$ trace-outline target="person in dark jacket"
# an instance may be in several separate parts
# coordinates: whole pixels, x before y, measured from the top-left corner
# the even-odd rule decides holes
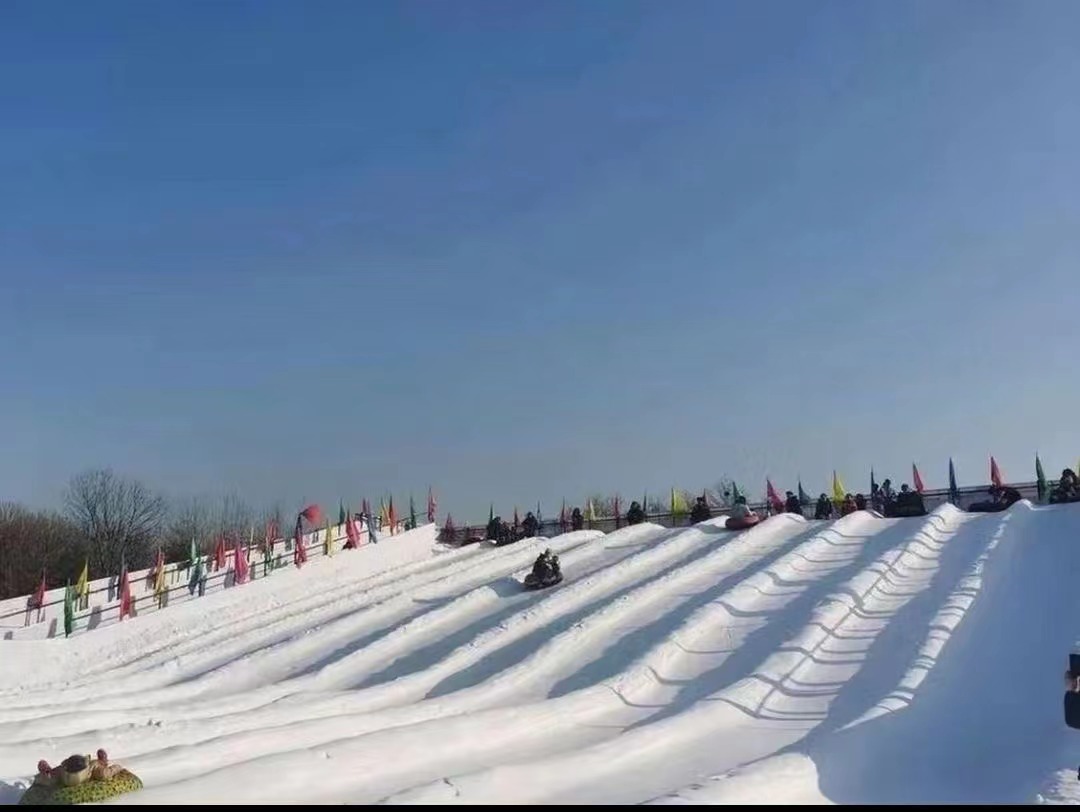
[[[816,503],[815,514],[815,519],[820,520],[829,520],[832,516],[833,510],[833,506],[826,494],[822,493]]]
[[[581,531],[584,527],[584,518],[580,508],[575,507],[572,512],[571,517],[571,528],[575,531]]]
[[[1080,481],[1071,469],[1067,468],[1063,470],[1056,488],[1053,490],[1050,501],[1053,503],[1071,502],[1080,500]]]
[[[696,524],[708,520],[711,516],[711,512],[704,496],[698,497],[690,514],[691,524]]]
[[[645,522],[646,516],[642,507],[637,501],[633,501],[626,515],[626,520],[628,525],[637,525]]]
[[[792,491],[786,491],[785,508],[785,512],[802,515],[802,507],[798,497]]]
[[[855,512],[857,508],[852,494],[848,493],[845,496],[843,501],[840,506],[840,515],[843,517]]]
[[[539,533],[539,523],[534,514],[530,510],[527,514],[522,523],[522,529],[524,534],[524,538],[535,538]]]
[[[867,509],[867,500],[865,496],[861,493],[856,493],[855,498],[856,510],[862,511]]]

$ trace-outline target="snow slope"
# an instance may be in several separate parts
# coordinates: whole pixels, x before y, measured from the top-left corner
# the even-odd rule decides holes
[[[476,546],[404,559],[376,571],[347,556],[67,640],[0,641],[0,801],[15,802],[39,757],[53,761],[102,746],[141,776],[147,788],[117,803],[458,803],[977,802],[1072,801],[1080,741],[1061,721],[1061,675],[1080,622],[1080,599],[1067,577],[1080,569],[1080,510],[1070,507],[1035,508],[1023,502],[1004,515],[971,515],[947,506],[922,519],[884,520],[863,512],[826,524],[782,514],[740,535],[723,530],[723,518],[675,531],[648,524],[603,535],[588,531],[496,548]],[[559,553],[566,578],[557,589],[524,593],[519,582],[545,545]]]

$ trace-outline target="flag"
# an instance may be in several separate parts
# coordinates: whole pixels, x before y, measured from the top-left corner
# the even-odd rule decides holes
[[[452,541],[454,540],[455,528],[451,515],[448,513],[442,532],[442,536],[445,540]]]
[[[201,584],[203,580],[203,571],[204,573],[202,557],[198,554],[193,537],[192,540],[190,554],[193,565],[191,574],[188,585],[189,595],[194,595],[197,588],[202,596],[203,590]]]
[[[213,561],[213,571],[217,571],[225,568],[226,564],[226,551],[224,535],[220,535],[218,539],[215,549]]]
[[[365,517],[371,516],[371,510],[367,499],[363,497],[362,502],[361,511]]]
[[[924,484],[920,474],[915,463],[913,461],[912,469],[913,486],[916,492],[922,494],[924,491]]]
[[[279,530],[276,519],[271,519],[268,523],[264,535],[264,555],[272,555],[274,546]]]
[[[1049,491],[1047,482],[1039,455],[1037,453],[1035,462],[1037,485],[1038,498],[1039,502],[1047,502],[1049,495]]]
[[[331,525],[329,518],[327,518],[325,526],[324,545],[324,555],[328,557],[334,555]]]
[[[615,523],[616,529],[621,528],[621,511],[620,498],[617,493],[614,498],[614,502],[613,506],[615,517]]]
[[[234,582],[241,585],[247,581],[249,573],[249,564],[246,550],[242,549],[241,545],[237,544],[234,548]]]
[[[875,477],[875,472],[872,466],[870,474],[870,493],[873,494],[878,490],[878,486]]]
[[[518,509],[515,505],[513,516],[513,527],[516,532],[519,526],[519,516]]]
[[[732,480],[731,487],[731,502],[733,503],[741,497],[742,495],[739,490],[736,483]]]
[[[392,494],[389,499],[389,504],[387,512],[387,516],[390,527],[391,534],[395,534],[398,518],[394,506]]]
[[[41,580],[32,598],[32,607],[41,610],[44,608],[47,590],[45,572],[43,571]]]
[[[542,525],[542,520],[541,505],[538,499],[537,506],[537,510],[535,516],[537,520],[538,527]]]
[[[801,478],[798,482],[798,498],[801,506],[804,507],[809,506],[812,502],[810,496],[805,491],[801,483]]]
[[[771,482],[771,480],[767,478],[767,498],[773,510],[777,513],[783,513],[785,508],[784,502],[781,498]]]
[[[952,458],[949,459],[949,501],[953,504],[958,506],[959,502],[959,490],[957,484],[954,465]]]
[[[160,607],[166,592],[165,571],[165,559],[163,551],[159,546],[154,571],[153,593],[158,599]]]
[[[128,572],[126,566],[126,562],[122,560],[122,570],[118,589],[120,598],[119,613],[120,620],[123,620],[125,616],[132,614],[133,603]]]
[[[414,530],[417,526],[417,519],[415,506],[413,496],[410,492],[409,510],[410,508],[410,528]]]
[[[346,519],[346,534],[347,540],[344,549],[354,549],[358,547],[359,541],[359,533],[353,516],[348,515]]]
[[[685,515],[686,511],[686,504],[685,497],[679,489],[671,488],[671,512],[674,519]]]
[[[434,523],[436,520],[437,502],[431,486],[429,489],[427,504],[427,519],[428,523]]]
[[[304,541],[302,522],[303,512],[297,516],[294,535],[294,565],[299,569],[307,560],[307,553]]]
[[[73,631],[74,625],[74,592],[69,582],[65,588],[64,609],[63,607],[64,627],[65,637],[69,637]]]
[[[301,516],[308,521],[311,526],[317,525],[322,517],[321,508],[316,504],[310,504],[303,509],[300,513]]]
[[[643,492],[643,499],[641,503],[642,512],[646,519],[648,518],[648,509],[647,494],[647,490]]]
[[[587,502],[585,519],[590,523],[595,522],[597,518],[594,501],[590,498]]]
[[[992,484],[998,487],[1003,487],[1003,479],[999,468],[993,456],[990,456],[990,477]]]
[[[88,601],[90,593],[88,573],[88,559],[84,561],[84,566],[75,585],[75,594],[80,600],[84,602]]]
[[[832,482],[833,500],[838,504],[843,502],[846,492],[842,483],[836,471],[834,469]]]
[[[339,500],[339,510],[338,525],[344,524],[347,516],[345,507],[342,501]]]
[[[566,532],[569,522],[565,500],[564,498],[559,516],[559,524],[561,532]]]
[[[380,500],[379,521],[379,525],[380,529],[389,524],[389,517],[384,500]]]

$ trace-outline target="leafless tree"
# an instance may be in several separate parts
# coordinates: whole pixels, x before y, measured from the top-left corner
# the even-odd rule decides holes
[[[150,565],[153,554],[153,542],[162,529],[166,513],[166,501],[140,481],[121,476],[108,469],[89,471],[72,478],[66,496],[67,515],[79,529],[86,542],[91,568],[97,574],[118,572],[123,560],[131,570]]]
[[[20,505],[8,503],[0,505],[0,599],[34,592],[44,575],[48,588],[62,585],[68,580],[74,581],[82,567],[84,552],[77,527],[56,513],[32,511]]]

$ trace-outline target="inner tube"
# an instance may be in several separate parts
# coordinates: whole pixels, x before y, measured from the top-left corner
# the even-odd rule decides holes
[[[967,512],[980,513],[992,513],[1001,512],[1005,510],[1007,506],[1003,503],[997,503],[990,501],[985,501],[972,504],[967,508]]]
[[[540,579],[530,572],[525,578],[524,585],[526,589],[533,590],[547,588],[558,584],[563,580],[563,576],[561,572],[557,572],[545,579]]]
[[[730,530],[742,530],[750,528],[758,524],[762,520],[756,515],[752,515],[745,518],[740,519],[732,517],[727,519],[725,523],[725,527]]]
[[[103,801],[116,796],[141,789],[143,785],[142,780],[126,769],[122,769],[109,779],[90,779],[73,786],[43,786],[36,783],[27,789],[18,802],[19,805],[70,805]]]

